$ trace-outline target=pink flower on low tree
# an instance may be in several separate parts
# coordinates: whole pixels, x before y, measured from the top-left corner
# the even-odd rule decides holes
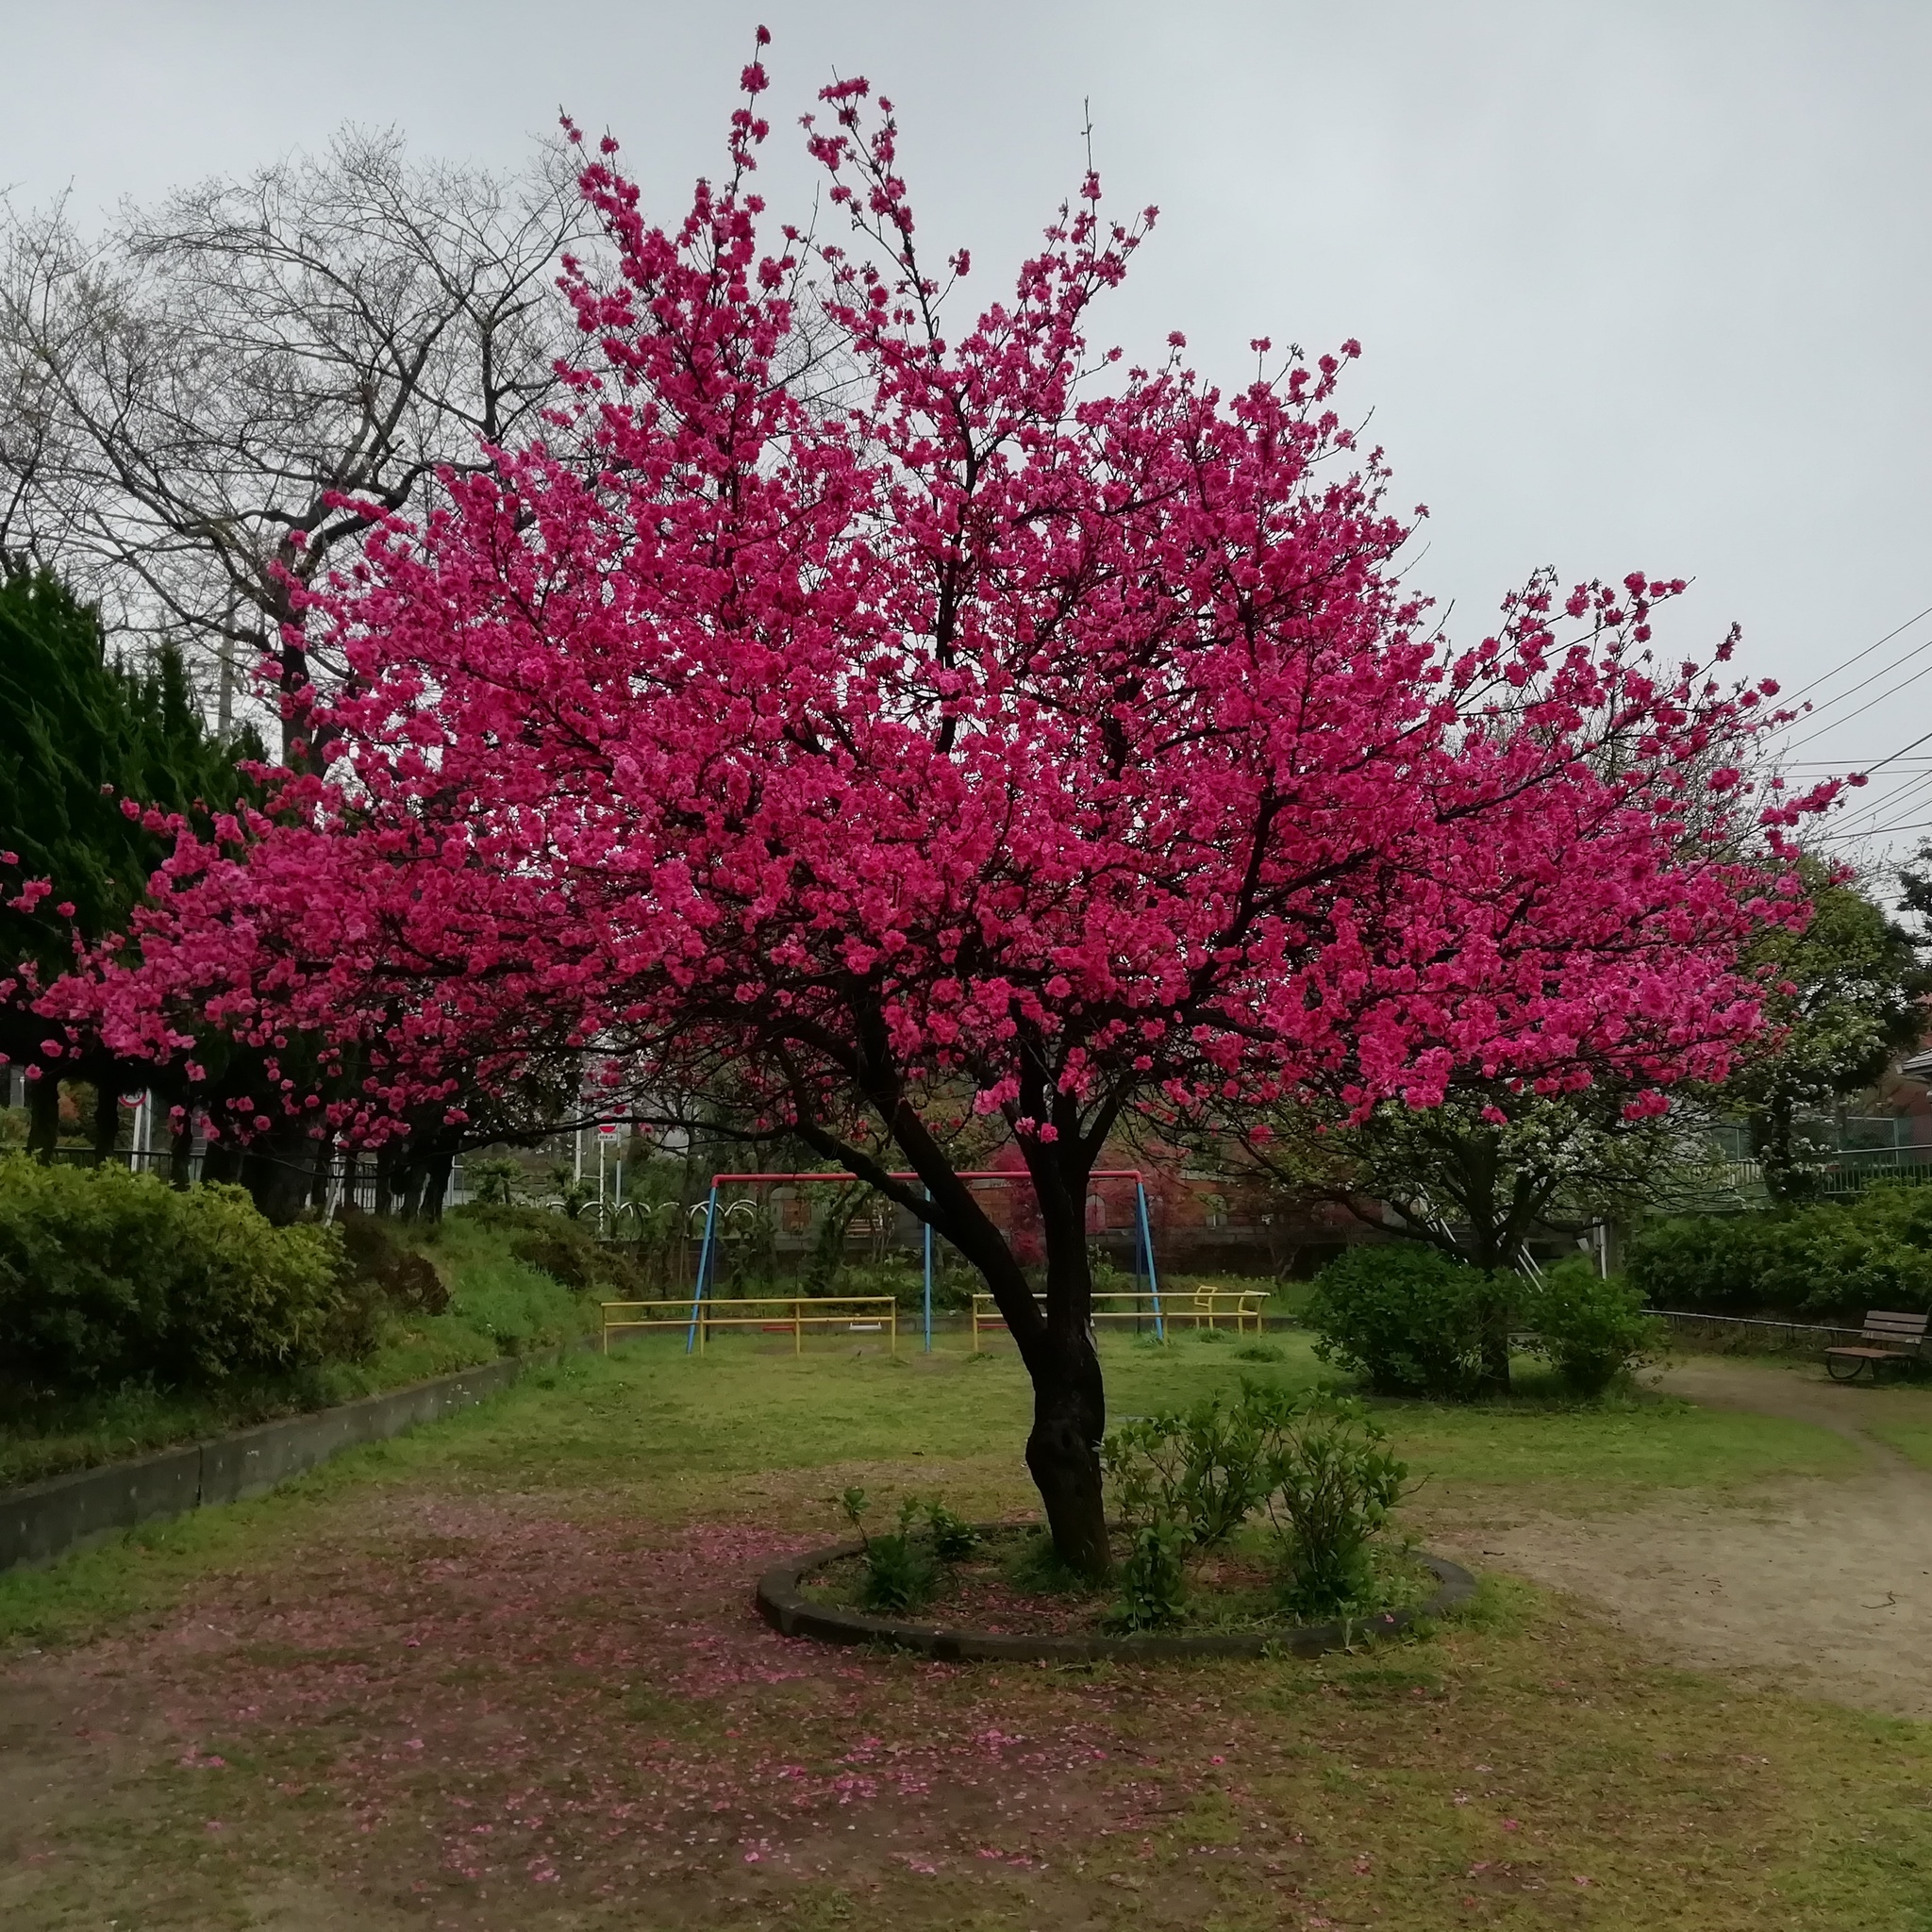
[[[423,529],[391,522],[364,567],[317,598],[352,680],[323,719],[340,756],[327,780],[291,775],[272,811],[205,845],[183,836],[141,920],[139,964],[103,968],[89,1008],[121,1044],[166,1054],[211,1021],[262,1047],[295,1033],[360,1054],[363,1091],[328,1097],[326,1130],[367,1141],[465,1075],[506,1081],[534,1055],[591,1056],[626,1108],[694,1092],[748,1133],[785,1128],[931,1223],[986,1278],[1036,1390],[1027,1457],[1061,1555],[1091,1573],[1107,1564],[1096,1447],[1105,1423],[1083,1225],[1090,1173],[1117,1126],[1324,1091],[1430,1107],[1466,1069],[1559,1091],[1611,1064],[1647,1091],[1721,1074],[1758,1013],[1738,950],[1765,922],[1801,917],[1784,831],[1827,794],[1761,806],[1747,780],[1760,694],[1652,662],[1642,645],[1674,585],[1636,575],[1567,592],[1541,579],[1510,601],[1494,638],[1451,649],[1393,566],[1411,526],[1385,508],[1380,458],[1356,455],[1335,394],[1351,345],[1224,394],[1171,350],[1143,368],[1089,341],[1090,307],[1121,278],[1155,219],[1109,223],[1091,176],[1003,298],[959,311],[963,253],[935,275],[917,251],[890,107],[856,79],[827,89],[807,136],[853,234],[814,252],[791,230],[760,242],[758,66],[730,130],[730,169],[674,230],[652,225],[606,143],[581,179],[616,248],[611,279],[567,277],[586,342],[570,413],[544,444],[501,452]],[[1038,1206],[1044,1297],[955,1168],[953,1136],[1001,1115]],[[314,1098],[278,1090],[267,1108],[291,1119]]]

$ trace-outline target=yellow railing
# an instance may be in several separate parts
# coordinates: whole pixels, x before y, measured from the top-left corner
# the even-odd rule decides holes
[[[1224,1319],[1232,1322],[1239,1332],[1261,1333],[1267,1291],[1231,1290],[1207,1285],[1161,1295],[1158,1304],[1147,1291],[1099,1293],[1092,1296],[1091,1318],[1095,1322],[1158,1322],[1164,1335],[1176,1321],[1213,1327]],[[991,1293],[976,1292],[973,1298],[972,1322],[973,1350],[978,1352],[980,1332],[1001,1332],[1007,1327]],[[1044,1310],[1044,1296],[1036,1295],[1036,1304]]]
[[[1269,1296],[1266,1291],[1224,1289],[1212,1284],[1202,1284],[1194,1289],[1172,1296],[1166,1307],[1170,1320],[1191,1318],[1196,1325],[1217,1326],[1221,1319],[1231,1319],[1238,1332],[1262,1333],[1264,1306]]]
[[[1148,1291],[1095,1293],[1091,1298],[1091,1319],[1096,1323],[1107,1322],[1158,1323],[1165,1309],[1164,1298],[1159,1304]],[[972,1310],[972,1347],[977,1353],[981,1331],[999,1332],[1007,1327],[991,1293],[982,1291],[974,1293]],[[1044,1311],[1044,1296],[1035,1295],[1036,1304]]]
[[[698,1348],[703,1349],[712,1329],[754,1328],[792,1334],[795,1354],[800,1354],[806,1330],[843,1327],[847,1332],[887,1332],[891,1352],[896,1355],[897,1304],[891,1296],[833,1297],[769,1297],[688,1299],[658,1302],[608,1302],[602,1304],[602,1346],[607,1355],[612,1333],[672,1328],[694,1330]],[[650,1309],[651,1313],[638,1318],[614,1311]]]

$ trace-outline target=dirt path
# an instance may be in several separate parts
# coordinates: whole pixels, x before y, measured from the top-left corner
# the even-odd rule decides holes
[[[1708,1360],[1674,1367],[1659,1378],[1665,1391],[1708,1406],[1744,1409],[1823,1426],[1857,1443],[1866,1457],[1866,1473],[1847,1479],[1786,1482],[1731,1499],[1703,1494],[1586,1519],[1542,1514],[1463,1531],[1457,1539],[1474,1564],[1514,1572],[1604,1606],[1621,1625],[1686,1665],[1720,1668],[1753,1681],[1902,1716],[1932,1719],[1932,1474],[1871,1436],[1865,1424],[1932,1416],[1922,1397],[1832,1384],[1819,1373]]]

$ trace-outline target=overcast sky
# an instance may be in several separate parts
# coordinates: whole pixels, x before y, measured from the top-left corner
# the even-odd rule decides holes
[[[1365,346],[1347,391],[1394,463],[1397,503],[1431,507],[1416,580],[1454,606],[1453,631],[1479,636],[1502,591],[1545,561],[1572,578],[1641,568],[1697,580],[1666,637],[1691,652],[1742,623],[1745,669],[1806,686],[1932,605],[1928,239],[1932,5],[1854,0],[1358,0],[1346,5],[974,0],[974,4],[590,0],[340,0],[327,9],[274,8],[253,0],[0,0],[10,84],[0,131],[0,183],[31,203],[71,187],[77,215],[320,142],[344,119],[403,128],[419,153],[513,167],[562,106],[586,126],[616,133],[657,211],[676,214],[694,174],[712,168],[755,24],[772,25],[768,193],[787,207],[810,193],[792,123],[829,76],[866,74],[900,106],[906,167],[927,248],[972,247],[972,291],[985,300],[1079,173],[1084,101],[1110,201],[1160,206],[1160,225],[1100,325],[1132,353],[1185,330],[1202,369],[1239,380],[1256,334],[1324,348],[1354,334]],[[1932,648],[1822,715],[1795,758],[1870,763],[1932,728]],[[1821,702],[1932,638],[1931,617],[1815,693]],[[1932,779],[1870,823],[1932,821]]]

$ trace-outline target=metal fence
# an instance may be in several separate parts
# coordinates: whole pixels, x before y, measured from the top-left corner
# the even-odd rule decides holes
[[[1807,1324],[1769,1318],[1724,1316],[1694,1311],[1649,1309],[1644,1312],[1672,1324],[1674,1331],[1733,1352],[1807,1353],[1822,1356],[1827,1348],[1859,1341],[1863,1329],[1831,1324]]]
[[[332,1214],[345,1208],[374,1213],[379,1193],[375,1158],[367,1156],[339,1155],[321,1170],[309,1162],[294,1170],[312,1181],[320,1171],[325,1197]],[[112,1164],[171,1179],[175,1172],[173,1154],[167,1149],[150,1150],[121,1148],[107,1157]],[[445,1208],[465,1205],[470,1197],[460,1159],[454,1163],[444,1199]],[[91,1167],[100,1163],[92,1149],[60,1146],[50,1157],[58,1164]],[[202,1178],[206,1149],[197,1145],[187,1160],[187,1178],[192,1185]]]
[[[1917,1145],[1840,1150],[1820,1155],[1807,1163],[1816,1174],[1816,1193],[1823,1198],[1842,1199],[1855,1196],[1875,1182],[1890,1185],[1922,1185],[1932,1181],[1932,1147]],[[1702,1211],[1722,1212],[1769,1205],[1770,1195],[1765,1186],[1762,1164],[1757,1160],[1740,1159],[1722,1163],[1720,1184],[1710,1198],[1698,1204]]]

